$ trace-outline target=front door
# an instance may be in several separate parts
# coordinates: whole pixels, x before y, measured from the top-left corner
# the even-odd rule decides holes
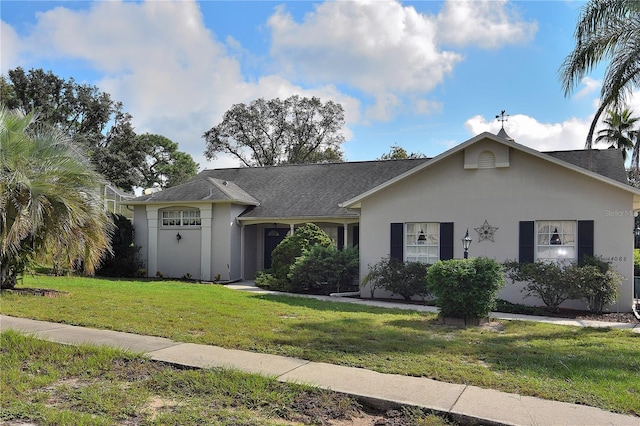
[[[268,269],[271,268],[272,262],[272,252],[275,248],[286,236],[289,231],[289,228],[268,228],[264,230],[264,269]]]

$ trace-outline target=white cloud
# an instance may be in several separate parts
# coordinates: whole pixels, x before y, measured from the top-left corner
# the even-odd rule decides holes
[[[272,44],[271,53],[280,66],[292,77],[314,81],[340,81],[374,96],[390,92],[429,91],[439,84],[462,58],[460,54],[441,50],[436,46],[437,28],[434,18],[417,13],[413,7],[404,7],[396,1],[362,1],[328,2],[318,5],[313,12],[306,15],[303,23],[297,23],[281,6],[267,23],[272,32]]]
[[[509,117],[504,126],[508,135],[518,143],[540,151],[549,151],[583,149],[591,119],[585,120],[572,118],[559,123],[541,123],[534,118],[518,114]],[[484,132],[496,134],[500,131],[501,123],[497,119],[487,120],[480,115],[469,118],[465,123],[465,127],[474,135]]]
[[[524,43],[532,39],[537,29],[537,23],[523,21],[506,1],[472,2],[446,1],[438,16],[418,13],[414,8],[392,0],[323,2],[297,23],[284,7],[279,7],[267,22],[272,36],[271,54],[276,64],[290,79],[314,83],[333,82],[355,88],[372,97],[376,103],[368,108],[363,117],[375,120],[388,120],[395,114],[406,111],[407,97],[428,92],[441,84],[463,58],[461,53],[443,49],[441,45],[443,41],[455,46],[474,44],[484,48],[495,48],[506,44]],[[422,103],[414,104],[414,110],[423,115],[433,110],[433,105]]]
[[[522,20],[511,4],[506,0],[471,1],[447,0],[437,18],[438,36],[442,42],[455,46],[476,45],[483,48],[497,48],[507,44],[519,44],[531,41],[537,31],[539,25],[535,22],[526,22]]]
[[[601,85],[601,81],[594,79],[590,77],[584,77],[581,81],[582,86],[579,91],[575,93],[574,98],[577,99],[581,99],[587,96],[600,89]]]
[[[0,21],[0,45],[3,47],[0,50],[0,73],[5,74],[10,69],[9,64],[11,64],[15,67],[23,64],[19,57],[20,45],[19,38],[15,30],[8,24],[3,21]]]
[[[20,40],[10,26],[3,23],[2,62],[11,68],[19,65],[17,58],[22,57],[53,61],[80,60],[105,77],[93,83],[115,100],[123,102],[125,110],[133,115],[136,132],[141,133],[147,132],[161,134],[179,143],[179,149],[192,155],[202,167],[226,167],[239,164],[230,157],[223,155],[208,163],[203,156],[205,144],[202,134],[220,121],[224,112],[236,103],[249,102],[260,97],[317,96],[324,100],[331,99],[344,105],[347,124],[360,119],[360,104],[358,100],[342,93],[333,86],[327,85],[308,90],[275,75],[266,75],[251,83],[242,74],[239,62],[235,59],[241,46],[233,40],[228,50],[204,24],[203,17],[197,3],[188,1],[149,1],[144,3],[114,2],[95,2],[88,10],[76,11],[58,7],[38,15],[36,24],[28,36]],[[344,133],[347,138],[352,137],[348,127]]]

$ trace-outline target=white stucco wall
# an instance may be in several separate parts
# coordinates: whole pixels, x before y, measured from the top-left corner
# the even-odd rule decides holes
[[[558,220],[594,220],[595,255],[611,258],[612,264],[626,278],[620,288],[620,310],[630,310],[633,275],[633,196],[628,192],[515,149],[509,149],[509,166],[490,169],[465,169],[464,151],[455,153],[436,164],[362,200],[360,231],[361,279],[368,271],[368,266],[389,255],[390,241],[390,222],[454,222],[454,257],[463,258],[461,239],[468,228],[473,241],[469,251],[470,257],[484,256],[498,260],[517,259],[519,244],[519,221]],[[498,297],[515,302],[542,305],[541,301],[530,298],[523,300],[519,287],[508,284]],[[478,241],[478,234],[474,229],[482,226],[485,220],[495,228],[494,241]],[[482,141],[472,146],[476,152],[483,152]],[[362,289],[363,297],[370,297],[369,289]],[[566,306],[583,307],[582,303],[571,303]],[[495,156],[505,162],[504,154]]]

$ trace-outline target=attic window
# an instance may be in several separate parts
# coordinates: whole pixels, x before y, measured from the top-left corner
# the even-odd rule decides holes
[[[495,156],[493,152],[489,151],[484,151],[479,154],[478,159],[478,169],[491,169],[496,167],[496,165]]]
[[[196,209],[187,209],[183,210],[166,210],[162,211],[162,226],[197,226],[201,225],[200,210]]]

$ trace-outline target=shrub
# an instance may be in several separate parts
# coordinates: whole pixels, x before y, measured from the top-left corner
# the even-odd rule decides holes
[[[484,318],[494,309],[497,292],[504,286],[504,281],[502,265],[494,260],[483,257],[471,259],[458,259],[439,261],[429,268],[427,279],[430,291],[436,296],[436,305],[439,309],[441,316],[468,319]]]
[[[426,299],[430,294],[427,285],[426,278],[429,265],[418,262],[403,262],[389,258],[384,258],[377,263],[369,268],[369,272],[362,282],[361,286],[370,285],[372,299],[377,288],[382,288],[390,292],[395,295],[400,295],[406,300],[411,300],[415,295]]]
[[[640,249],[636,248],[635,250],[634,248],[634,276],[640,276]]]
[[[539,297],[548,308],[553,311],[557,311],[561,303],[569,299],[575,298],[575,290],[572,281],[568,279],[566,269],[573,264],[560,264],[553,262],[549,262],[537,261],[533,263],[520,263],[516,261],[507,261],[504,265],[507,277],[513,282],[525,282],[525,287],[521,290],[525,293],[525,297],[535,296]]]
[[[526,297],[534,295],[539,297],[550,310],[557,311],[561,303],[569,299],[580,299],[585,301],[589,310],[600,314],[609,305],[614,302],[617,296],[617,286],[622,280],[620,274],[612,270],[610,263],[596,257],[587,256],[578,264],[574,262],[559,264],[552,262],[546,262],[538,261],[534,263],[520,264],[514,261],[505,262],[506,273],[512,281],[522,281],[527,283],[523,291],[527,292]]]
[[[96,275],[108,277],[136,277],[139,270],[144,267],[138,258],[139,247],[134,245],[134,230],[133,225],[129,219],[122,215],[111,214],[116,228],[113,234],[111,242],[113,253],[107,256],[96,271]]]
[[[622,281],[622,276],[617,272],[611,269],[611,264],[599,258],[593,257],[586,257],[583,261],[580,266],[575,265],[571,268],[567,268],[568,279],[572,284],[574,288],[574,293],[576,297],[585,301],[589,310],[596,313],[602,313],[605,308],[615,302],[617,295],[617,287]]]
[[[347,248],[339,250],[332,246],[328,247],[320,245],[314,245],[309,250],[305,250],[292,266],[288,275],[294,292],[310,291],[315,293],[326,294],[348,290],[357,276],[359,268],[358,248]]]
[[[317,226],[311,223],[308,223],[297,229],[293,235],[289,235],[272,251],[272,275],[279,280],[288,280],[288,276],[290,272],[291,266],[295,263],[296,259],[302,255],[304,251],[309,249],[315,245],[320,245],[326,247],[332,246],[332,242],[329,236]]]
[[[266,289],[276,291],[290,291],[290,284],[288,280],[280,280],[276,278],[268,271],[259,271],[256,273],[255,282],[256,286]]]

